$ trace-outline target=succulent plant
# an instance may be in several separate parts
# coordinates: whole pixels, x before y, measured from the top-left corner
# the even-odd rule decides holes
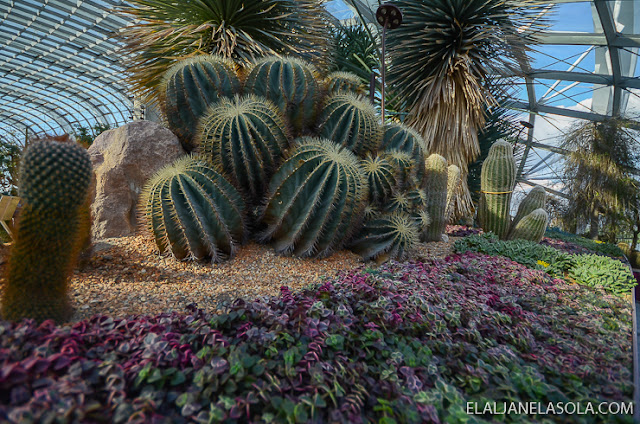
[[[86,201],[92,176],[92,166],[87,150],[73,143],[60,143],[52,141],[37,141],[26,150],[22,159],[20,182],[20,192],[24,205],[19,217],[15,239],[8,262],[5,288],[2,300],[2,315],[4,319],[17,321],[23,318],[29,318],[41,321],[52,319],[59,323],[69,318],[71,313],[67,290],[69,278],[85,237],[83,232],[85,220],[80,210]]]
[[[385,124],[381,147],[382,150],[392,150],[404,152],[410,155],[413,161],[413,169],[418,180],[421,181],[424,176],[424,169],[425,153],[427,152],[425,143],[421,136],[414,130],[402,124],[390,122]]]
[[[512,145],[506,141],[500,140],[493,144],[486,159],[483,163],[481,173],[481,194],[478,213],[478,221],[485,232],[492,232],[500,238],[504,238],[509,230],[510,222],[510,205],[516,176],[515,163]]]
[[[508,240],[519,239],[532,241],[537,243],[541,241],[544,236],[549,220],[549,215],[543,208],[538,208],[526,215],[514,225],[512,230],[509,234]]]
[[[350,92],[358,94],[364,94],[365,91],[360,78],[356,75],[354,73],[337,71],[332,73],[327,76],[327,89],[328,93],[333,94],[344,91],[345,92]]]
[[[199,135],[200,151],[204,157],[220,167],[254,203],[261,202],[268,186],[269,180],[276,169],[288,144],[288,135],[282,115],[270,101],[256,96],[246,96],[241,98],[223,99],[210,107],[201,121]]]
[[[245,207],[241,194],[209,163],[203,159],[187,156],[160,170],[147,184],[141,196],[141,207],[146,219],[148,228],[152,234],[161,253],[169,249],[177,259],[193,258],[198,259],[211,258],[212,262],[217,262],[233,257],[237,247],[244,241],[245,235],[244,213]]]
[[[368,189],[366,177],[356,157],[349,151],[329,140],[304,137],[297,140],[298,146],[276,172],[271,181],[269,189],[269,196],[264,213],[263,221],[268,227],[261,238],[274,241],[275,250],[280,253],[302,256],[326,256],[342,246],[358,228],[367,197]]]
[[[516,215],[511,224],[510,233],[512,232],[520,221],[527,215],[537,209],[545,207],[547,198],[546,190],[541,186],[535,186],[522,201],[519,206]],[[510,234],[507,237],[510,238]]]
[[[447,221],[446,211],[447,207],[448,171],[447,162],[445,158],[437,154],[432,154],[425,160],[425,176],[423,180],[423,187],[427,195],[426,204],[426,210],[431,219],[431,223],[427,229],[421,235],[423,241],[440,241],[445,232]]]
[[[354,239],[350,245],[350,249],[361,256],[366,260],[372,259],[385,260],[391,259],[400,260],[405,260],[411,250],[419,241],[419,229],[417,224],[412,220],[408,214],[401,212],[394,212],[392,213],[385,213],[366,222],[360,232]]]
[[[366,152],[378,150],[381,140],[381,133],[375,109],[369,102],[351,93],[339,93],[328,98],[323,110],[319,130],[319,136],[333,141],[347,148],[359,156],[363,156]]]
[[[454,202],[455,196],[460,187],[461,182],[461,173],[459,168],[455,165],[449,165],[448,168],[447,193],[447,199],[446,201],[447,205],[446,216],[447,222],[449,222],[454,211]]]
[[[393,149],[391,150],[386,150],[382,151],[382,155],[386,160],[390,162],[393,167],[398,188],[403,188],[411,187],[419,183],[415,174],[416,165],[411,156],[411,155],[403,151]]]
[[[164,100],[164,108],[169,127],[177,136],[186,151],[191,152],[196,146],[195,139],[199,120],[205,113],[209,105],[225,97],[231,97],[240,92],[241,84],[235,72],[235,65],[230,61],[218,56],[208,55],[202,55],[180,61],[168,69],[163,78],[160,87],[160,91]]]
[[[369,198],[370,202],[380,204],[385,202],[392,194],[393,190],[396,186],[395,172],[393,167],[389,161],[382,156],[375,154],[368,153],[360,162],[367,178],[369,187]]]
[[[265,97],[278,107],[288,120],[296,135],[300,135],[315,122],[320,96],[320,88],[317,82],[315,69],[309,64],[299,59],[291,58],[267,57],[255,63],[244,82],[244,93]]]

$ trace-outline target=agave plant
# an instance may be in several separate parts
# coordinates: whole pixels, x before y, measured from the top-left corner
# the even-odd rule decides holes
[[[131,81],[139,93],[153,100],[158,99],[155,89],[161,76],[176,59],[207,53],[220,55],[244,64],[266,55],[296,54],[311,60],[324,59],[329,39],[326,27],[326,12],[319,0],[207,0],[184,0],[179,2],[168,0],[133,0],[125,3],[120,9],[134,24],[124,28],[122,35],[126,44],[125,49],[129,54],[128,69]]]
[[[518,69],[517,59],[525,54],[527,45],[532,41],[529,31],[518,33],[519,28],[537,29],[541,24],[539,17],[542,6],[538,0],[400,0],[394,3],[403,11],[403,24],[389,33],[388,41],[391,64],[389,72],[389,84],[396,87],[396,92],[406,99],[408,112],[406,123],[421,133],[431,154],[436,153],[445,157],[449,163],[457,165],[462,173],[462,179],[466,182],[467,164],[475,160],[480,153],[477,134],[486,121],[483,112],[485,104],[493,105],[501,89],[499,81],[490,76],[505,74],[505,70]],[[471,214],[471,202],[468,189],[464,183],[456,202],[456,216]]]

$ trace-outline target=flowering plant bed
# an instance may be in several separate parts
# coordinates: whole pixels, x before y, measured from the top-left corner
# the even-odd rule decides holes
[[[214,315],[190,306],[185,316],[176,313],[118,319],[100,316],[65,327],[44,324],[0,322],[0,421],[41,422],[57,417],[63,422],[133,422],[177,423],[186,422],[476,422],[498,419],[508,422],[529,422],[543,418],[566,423],[567,416],[467,416],[467,402],[476,402],[480,411],[488,402],[548,402],[629,401],[632,394],[631,310],[625,301],[555,279],[505,258],[469,253],[426,263],[387,264],[375,270],[361,268],[295,293],[284,287],[280,296],[237,301],[224,314]],[[587,422],[631,422],[629,416],[589,415],[579,417]]]

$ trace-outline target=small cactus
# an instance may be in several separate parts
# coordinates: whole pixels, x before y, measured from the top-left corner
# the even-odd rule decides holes
[[[511,222],[510,232],[512,232],[520,221],[527,215],[537,209],[545,207],[547,198],[546,190],[540,186],[535,186],[522,201],[519,206],[515,217],[512,223]]]
[[[231,97],[240,92],[241,84],[235,73],[233,62],[218,56],[204,55],[186,59],[175,64],[166,72],[161,83],[160,88],[164,101],[164,107],[169,127],[176,135],[187,152],[194,150],[196,146],[195,139],[199,120],[205,113],[209,105],[216,102],[222,98]]]
[[[87,218],[82,210],[87,198],[92,175],[91,161],[86,150],[80,146],[72,143],[60,143],[52,141],[40,141],[33,144],[25,151],[22,161],[20,181],[20,192],[24,205],[19,217],[15,239],[7,266],[6,283],[2,301],[2,315],[4,319],[17,321],[23,318],[31,318],[39,322],[49,319],[61,323],[69,319],[72,312],[68,297],[68,281],[79,252],[85,239]]]
[[[455,204],[454,203],[455,196],[460,188],[461,181],[461,174],[460,170],[458,166],[451,164],[448,168],[447,193],[447,199],[446,201],[447,205],[446,216],[447,222],[449,222],[453,213]]]
[[[347,148],[359,156],[363,156],[369,151],[374,151],[379,147],[381,139],[381,133],[375,109],[369,102],[351,93],[340,93],[329,97],[325,105],[320,123],[319,135]]]
[[[350,249],[356,253],[362,256],[364,260],[375,259],[386,259],[404,260],[419,241],[419,232],[418,225],[410,218],[408,214],[401,212],[395,212],[393,213],[385,213],[366,222],[360,232],[354,239],[350,245]]]
[[[427,195],[426,204],[426,210],[432,220],[427,230],[422,233],[422,241],[442,241],[442,235],[445,231],[447,220],[446,212],[447,206],[448,171],[447,162],[445,158],[437,154],[432,154],[426,159],[425,166],[425,176],[423,182],[423,187]]]
[[[361,219],[368,191],[366,177],[356,157],[348,150],[328,140],[303,138],[296,141],[299,145],[273,176],[270,184],[268,201],[265,210],[263,220],[268,227],[263,236],[264,240],[273,240],[275,249],[278,253],[322,257],[330,254],[341,247],[357,229]]]
[[[224,99],[211,106],[201,121],[199,135],[200,151],[205,158],[221,168],[242,190],[249,199],[253,199],[253,203],[259,203],[267,189],[270,178],[277,168],[284,152],[288,145],[288,136],[284,121],[280,113],[274,105],[266,99],[255,96],[247,96],[242,98]]]
[[[532,241],[538,243],[543,239],[549,220],[549,214],[544,209],[540,208],[531,212],[520,220],[515,226],[509,235],[509,240],[520,239]]]
[[[392,192],[396,185],[394,168],[388,160],[381,156],[368,153],[365,158],[360,161],[368,181],[369,189],[369,198],[370,202],[380,204],[385,202],[391,196]]]
[[[292,58],[267,57],[255,63],[245,81],[244,90],[245,94],[252,94],[264,97],[271,101],[279,108],[293,128],[295,135],[299,135],[312,126],[316,118],[320,96],[320,88],[315,76],[317,72],[311,65],[301,60]]]
[[[187,156],[160,170],[147,184],[141,196],[142,211],[146,218],[148,228],[152,234],[161,253],[169,249],[177,259],[193,258],[198,260],[209,258],[214,262],[220,262],[233,256],[238,246],[245,239],[245,227],[243,221],[245,206],[240,194],[210,163],[196,157]]]
[[[327,76],[327,89],[328,93],[333,94],[340,92],[351,92],[357,94],[364,94],[365,92],[364,88],[360,79],[358,76],[349,72],[333,72]]]
[[[504,238],[507,234],[510,224],[510,206],[516,175],[515,162],[512,145],[505,141],[499,140],[492,145],[486,158],[482,165],[481,174],[481,194],[478,215],[479,222],[485,232],[492,232],[500,238]]]
[[[402,124],[396,123],[387,123],[384,127],[384,132],[380,149],[385,150],[392,150],[404,152],[411,156],[412,160],[412,169],[420,183],[424,177],[424,163],[425,159],[426,145],[422,137],[414,130]]]

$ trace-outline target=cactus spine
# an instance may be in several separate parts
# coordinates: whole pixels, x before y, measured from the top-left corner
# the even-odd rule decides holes
[[[314,123],[316,118],[320,89],[315,77],[316,71],[309,63],[293,58],[286,58],[270,57],[261,60],[256,63],[247,77],[244,86],[244,92],[264,97],[274,103],[286,117],[293,128],[296,135],[300,134]]]
[[[273,239],[276,252],[301,256],[326,256],[342,246],[357,228],[364,208],[368,190],[366,177],[355,156],[349,151],[328,140],[305,138],[297,140],[299,145],[273,176],[270,184],[268,200],[263,219],[268,228],[263,235],[263,239]]]
[[[411,156],[412,160],[412,168],[418,181],[421,182],[424,177],[424,165],[426,148],[425,143],[421,136],[414,130],[402,124],[394,123],[385,124],[381,148],[383,150],[392,150],[404,152]]]
[[[254,199],[254,203],[259,202],[266,191],[270,178],[277,167],[288,144],[288,137],[284,121],[280,113],[273,104],[265,99],[254,96],[248,96],[243,98],[223,99],[210,107],[206,115],[202,118],[199,137],[203,156],[217,165],[236,182],[249,199]]]
[[[510,225],[510,206],[516,175],[515,162],[512,145],[505,141],[499,140],[493,144],[489,151],[488,156],[482,165],[481,174],[481,194],[478,215],[479,222],[485,232],[491,231],[500,238],[505,237]]]
[[[357,94],[364,94],[364,88],[359,77],[349,72],[333,72],[327,76],[327,91],[331,94],[335,94],[342,91],[351,92]]]
[[[366,101],[351,93],[341,93],[332,96],[328,99],[324,108],[319,131],[319,135],[347,148],[357,155],[362,157],[366,152],[376,150],[379,146],[381,139],[381,133],[374,107]]]
[[[535,186],[522,201],[519,206],[515,217],[511,225],[510,230],[512,232],[520,221],[526,216],[535,210],[540,208],[544,208],[546,204],[547,196],[546,190],[540,186]]]
[[[233,63],[219,56],[203,55],[181,61],[172,66],[165,74],[160,86],[160,90],[164,97],[164,105],[169,127],[177,136],[186,151],[191,152],[196,146],[195,139],[199,120],[205,113],[208,106],[222,98],[231,97],[240,91],[241,85],[235,72]]]
[[[376,155],[368,154],[365,158],[361,160],[361,164],[368,181],[369,189],[369,198],[370,202],[380,204],[385,202],[391,195],[396,183],[393,167],[390,162],[383,157]]]
[[[538,243],[541,241],[544,236],[549,220],[549,215],[544,209],[540,208],[531,212],[522,218],[514,227],[509,236],[509,240],[518,239],[522,239],[532,241]]]
[[[50,318],[59,323],[70,318],[71,310],[68,298],[68,281],[83,240],[83,217],[80,210],[86,201],[92,176],[92,168],[89,156],[85,149],[75,144],[40,140],[26,150],[22,160],[20,194],[23,199],[24,206],[19,218],[15,239],[8,262],[6,283],[2,303],[2,314],[4,319],[17,321],[23,318],[30,318],[40,322]]]
[[[179,259],[191,258],[198,259],[211,258],[212,262],[218,262],[233,256],[237,247],[244,240],[245,228],[243,220],[245,206],[240,193],[206,161],[193,157],[184,157],[159,171],[147,184],[141,197],[141,206],[151,232],[161,253],[169,248],[175,257]]]
[[[400,212],[386,213],[365,223],[362,229],[351,244],[350,248],[356,253],[361,255],[365,260],[374,259],[389,259],[402,260],[406,258],[413,247],[418,243],[419,239],[418,226],[407,214]]]
[[[445,230],[447,222],[446,210],[447,206],[448,170],[446,159],[440,155],[436,154],[432,154],[426,159],[425,166],[425,176],[423,182],[423,186],[427,196],[426,203],[426,210],[431,219],[431,223],[427,229],[422,234],[423,241],[440,241]]]

